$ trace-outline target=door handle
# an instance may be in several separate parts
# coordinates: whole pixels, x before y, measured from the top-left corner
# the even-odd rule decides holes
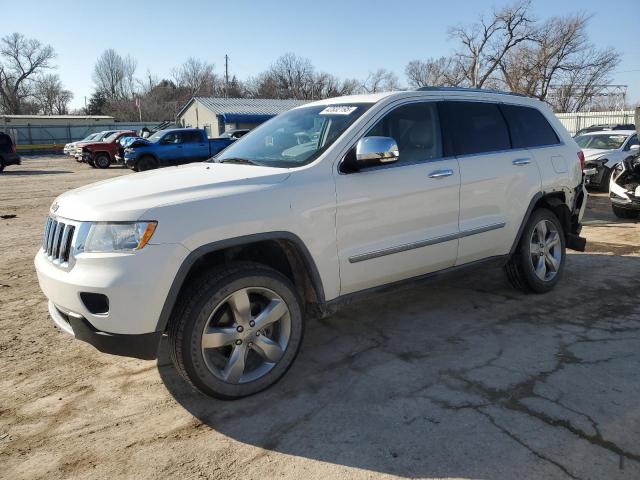
[[[452,176],[454,172],[453,171],[452,169],[444,169],[440,170],[436,170],[429,173],[428,176],[430,178],[440,178]]]
[[[516,166],[520,166],[529,164],[531,163],[531,159],[529,158],[520,158],[512,161],[512,164]]]

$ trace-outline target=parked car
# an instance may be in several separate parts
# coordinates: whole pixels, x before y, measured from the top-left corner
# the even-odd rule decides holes
[[[615,131],[601,131],[591,132],[574,138],[576,142],[582,149],[585,156],[585,182],[588,187],[593,187],[602,191],[608,191],[612,170],[614,166],[626,158],[634,156],[638,151],[639,145],[637,133],[633,130],[619,130]]]
[[[579,130],[574,136],[574,138],[587,133],[602,131],[630,130],[636,130],[635,124],[598,124]]]
[[[49,302],[50,316],[59,328],[105,352],[141,358],[156,358],[160,339],[167,334],[169,351],[178,371],[192,385],[209,395],[236,399],[265,389],[282,377],[294,361],[302,341],[306,317],[331,314],[339,305],[397,284],[482,265],[504,265],[513,286],[531,293],[549,292],[565,273],[565,248],[583,251],[586,243],[579,235],[586,203],[580,148],[546,105],[534,98],[479,90],[432,88],[423,90],[332,98],[300,106],[264,123],[210,161],[114,179],[64,193],[54,201],[46,223],[44,241],[34,260],[40,285]],[[297,143],[304,132],[309,143]]]
[[[10,136],[4,133],[0,132],[0,174],[6,166],[11,165],[20,165],[21,161],[20,157],[16,151],[16,147],[13,141]]]
[[[240,138],[250,131],[250,129],[234,129],[225,132],[217,137],[220,138],[230,138],[236,140]]]
[[[632,157],[627,158],[615,166],[611,177],[609,189],[613,213],[620,218],[640,218],[640,154]]]
[[[104,131],[98,132],[97,136],[91,140],[87,141],[81,141],[76,143],[73,153],[74,158],[79,162],[83,162],[82,151],[82,147],[87,144],[96,142],[100,142],[114,133],[118,132],[118,130],[106,130]]]
[[[115,156],[119,146],[118,141],[123,138],[134,137],[137,135],[135,131],[129,130],[115,132],[101,141],[96,142],[84,143],[82,147],[82,155],[83,161],[94,167],[101,168],[108,168],[115,160]]]
[[[68,143],[64,145],[63,152],[65,155],[74,156],[76,147],[78,143],[83,142],[87,142],[96,140],[100,134],[100,132],[95,132],[97,133],[92,133],[88,135],[88,136],[81,140]]]
[[[158,131],[147,139],[138,138],[124,149],[124,164],[136,171],[141,171],[153,169],[160,167],[183,164],[205,160],[210,158],[236,140],[232,138],[220,138],[208,139],[206,131],[202,129],[170,129]]]

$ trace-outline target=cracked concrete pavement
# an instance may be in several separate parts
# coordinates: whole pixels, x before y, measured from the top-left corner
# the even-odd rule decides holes
[[[524,295],[510,288],[500,269],[482,269],[371,297],[350,305],[326,320],[309,322],[302,350],[294,366],[282,381],[264,393],[236,402],[215,401],[190,390],[173,370],[164,345],[157,363],[104,355],[56,330],[47,316],[45,300],[38,288],[31,261],[41,237],[44,216],[53,197],[66,189],[128,172],[118,169],[100,171],[55,156],[29,159],[12,174],[0,176],[0,213],[18,215],[0,223],[0,478],[153,478],[171,476],[186,478],[347,478],[640,479],[640,223],[614,219],[605,195],[590,196],[585,229],[590,249],[584,254],[570,253],[563,282],[547,295]]]

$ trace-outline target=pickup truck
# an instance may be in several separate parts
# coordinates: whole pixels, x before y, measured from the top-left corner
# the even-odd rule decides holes
[[[115,159],[115,155],[118,150],[119,145],[118,141],[123,138],[136,136],[136,132],[130,130],[126,131],[117,131],[100,141],[82,144],[82,161],[87,163],[94,168],[108,168]]]
[[[219,138],[209,139],[205,130],[201,129],[180,129],[160,130],[147,139],[141,138],[136,139],[124,149],[124,164],[135,171],[143,171],[166,166],[178,165],[205,160],[215,155],[235,141],[235,138]]]

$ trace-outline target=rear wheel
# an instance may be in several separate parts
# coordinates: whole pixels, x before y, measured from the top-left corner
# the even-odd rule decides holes
[[[100,154],[93,160],[93,164],[98,168],[105,169],[110,167],[111,161],[108,155],[106,154]]]
[[[539,293],[543,293],[552,289],[558,281],[562,274],[565,261],[565,238],[561,223],[553,213],[546,209],[538,209],[533,212],[526,225],[516,251],[505,267],[509,279],[513,286],[524,291]]]
[[[242,262],[222,266],[217,270],[207,273],[193,283],[181,299],[168,333],[172,359],[179,373],[196,388],[204,393],[218,398],[235,399],[256,393],[272,385],[283,376],[295,359],[302,341],[304,325],[300,301],[294,287],[289,280],[277,271],[254,263]]]
[[[612,209],[615,216],[619,218],[626,219],[636,219],[640,217],[640,211],[632,210],[627,209],[619,207],[615,205],[612,205]]]
[[[136,171],[144,171],[153,169],[158,168],[157,162],[153,157],[149,156],[144,156],[140,158],[136,164]]]

